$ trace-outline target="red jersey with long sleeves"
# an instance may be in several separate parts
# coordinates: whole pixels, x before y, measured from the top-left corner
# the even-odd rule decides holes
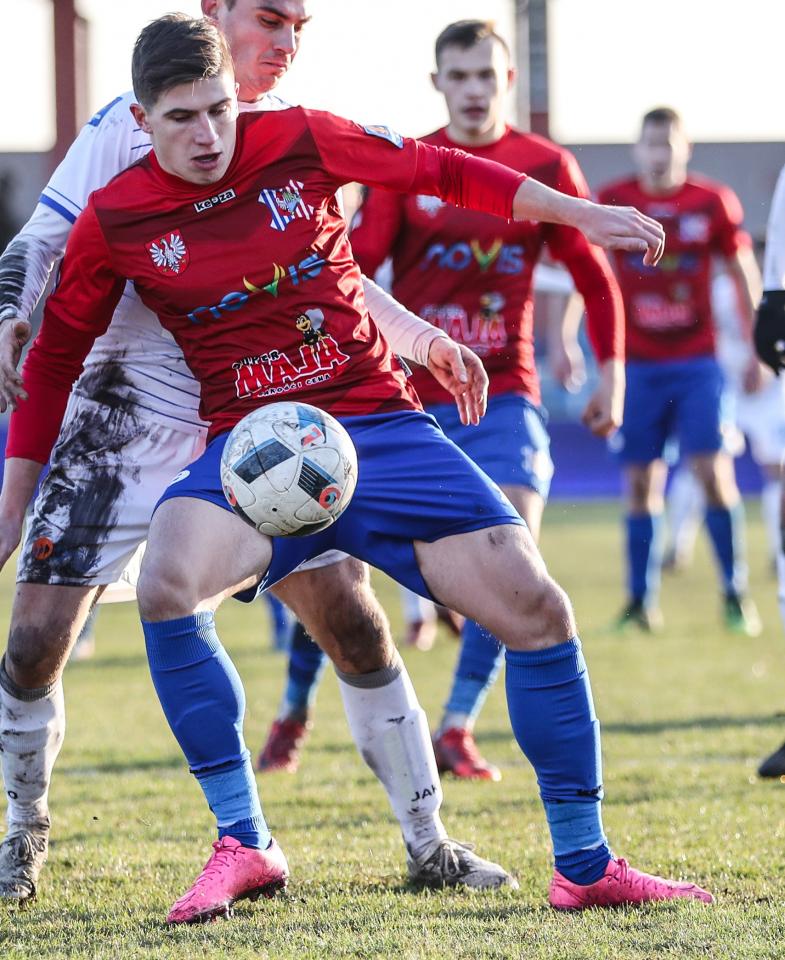
[[[63,262],[59,285],[48,301],[41,331],[25,363],[24,380],[31,397],[12,417],[8,454],[45,462],[56,435],[69,390],[95,337],[105,331],[128,277],[144,302],[173,334],[201,387],[200,415],[210,423],[211,436],[228,429],[258,405],[292,395],[342,416],[416,408],[419,402],[404,372],[365,310],[360,275],[335,198],[336,188],[352,179],[400,190],[434,193],[449,202],[469,204],[503,217],[512,216],[512,201],[523,176],[500,166],[402,138],[385,127],[363,127],[322,112],[294,108],[286,111],[243,115],[238,120],[236,149],[223,180],[208,186],[190,183],[164,172],[152,153],[95,192],[73,229]]]
[[[739,249],[750,246],[750,238],[742,228],[743,212],[739,200],[729,187],[692,174],[681,188],[669,195],[653,195],[644,191],[636,179],[632,178],[609,184],[599,191],[599,202],[616,205],[632,205],[662,223],[666,233],[666,252],[656,267],[644,267],[641,254],[617,252],[615,256],[618,277],[624,298],[627,321],[627,355],[629,359],[656,361],[711,355],[715,349],[715,336],[711,305],[711,271],[713,257],[732,257]]]
[[[393,295],[409,308],[482,356],[490,381],[490,394],[513,392],[539,402],[540,390],[534,359],[532,277],[534,267],[546,244],[554,257],[566,263],[586,301],[590,339],[600,361],[612,356],[623,357],[623,316],[620,293],[606,257],[573,228],[530,221],[507,223],[482,213],[456,209],[425,193],[407,196],[382,189],[371,189],[355,220],[351,235],[353,251],[363,271],[371,276],[387,256],[393,257]],[[585,197],[590,193],[572,154],[543,138],[509,128],[494,144],[470,148],[473,155],[501,162],[567,194]],[[449,402],[450,396],[425,370],[418,370],[413,378],[418,393],[425,404]],[[443,128],[425,137],[424,141],[440,147],[455,146]]]

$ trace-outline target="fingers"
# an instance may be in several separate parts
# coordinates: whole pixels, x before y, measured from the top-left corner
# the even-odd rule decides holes
[[[467,372],[461,352],[457,344],[454,344],[454,350],[450,359],[450,366],[453,377],[462,384],[466,384],[469,378]]]

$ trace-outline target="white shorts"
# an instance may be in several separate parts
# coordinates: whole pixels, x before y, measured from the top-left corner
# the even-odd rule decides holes
[[[17,582],[87,587],[106,586],[100,602],[115,602],[135,599],[135,590],[152,512],[161,495],[180,470],[203,453],[207,433],[181,431],[77,395],[71,395],[60,438],[53,451],[50,468],[32,508],[18,560]],[[342,561],[347,556],[339,551],[330,551],[302,565],[302,571]]]
[[[747,438],[753,458],[760,465],[779,465],[785,453],[785,380],[781,377],[772,379],[756,394],[738,394],[735,398],[735,423]]]

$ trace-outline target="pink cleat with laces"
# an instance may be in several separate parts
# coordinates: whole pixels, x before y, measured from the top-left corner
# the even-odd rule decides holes
[[[167,917],[167,924],[197,923],[209,921],[218,917],[230,918],[234,902],[243,899],[257,900],[260,895],[270,898],[286,887],[289,874],[286,858],[275,840],[264,850],[245,847],[233,837],[227,836],[213,843],[214,852],[190,890],[175,902]]]
[[[610,860],[603,877],[598,881],[589,885],[574,884],[556,870],[550,886],[549,900],[552,907],[562,910],[581,910],[592,907],[605,907],[682,898],[699,900],[706,903],[713,903],[713,895],[694,884],[671,880],[647,874],[630,867],[622,858]]]

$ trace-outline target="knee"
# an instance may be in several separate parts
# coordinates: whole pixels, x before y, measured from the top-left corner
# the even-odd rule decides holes
[[[74,636],[72,625],[52,621],[46,624],[39,625],[18,623],[11,627],[5,659],[6,671],[15,684],[25,689],[32,690],[47,686],[59,679]]]
[[[141,619],[147,621],[159,621],[188,616],[194,612],[199,602],[194,589],[183,569],[169,567],[165,569],[153,563],[142,568],[137,586],[137,598]]]
[[[527,592],[523,606],[517,618],[517,628],[512,636],[498,638],[512,649],[540,649],[565,642],[576,635],[577,629],[570,600],[564,590],[548,575],[537,581],[534,588]]]

